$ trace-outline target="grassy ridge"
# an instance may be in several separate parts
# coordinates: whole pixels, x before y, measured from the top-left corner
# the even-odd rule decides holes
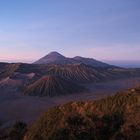
[[[89,102],[74,102],[61,106],[55,107],[47,111],[38,121],[33,124],[26,135],[26,140],[139,140],[140,138],[140,98],[139,87],[125,92],[116,94],[115,96],[107,97],[103,99],[97,101]]]

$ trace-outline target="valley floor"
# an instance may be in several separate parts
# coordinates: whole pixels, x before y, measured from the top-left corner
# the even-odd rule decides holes
[[[133,78],[117,80],[106,82],[100,83],[96,83],[85,85],[89,90],[89,92],[85,93],[68,95],[56,97],[48,98],[50,97],[37,97],[25,96],[20,93],[13,94],[11,93],[5,95],[5,93],[1,93],[0,91],[0,121],[5,124],[1,126],[5,127],[15,122],[15,120],[20,120],[28,122],[31,122],[38,118],[39,116],[49,108],[54,106],[63,104],[71,101],[92,100],[98,99],[104,97],[104,96],[113,95],[117,92],[123,90],[127,89],[132,88],[140,84],[140,77],[137,78]]]

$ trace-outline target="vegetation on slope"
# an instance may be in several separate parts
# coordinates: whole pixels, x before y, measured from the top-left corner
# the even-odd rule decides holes
[[[3,129],[1,130],[0,128],[0,140],[23,140],[23,138],[25,134],[27,129],[26,130],[27,126],[25,123],[24,123],[20,121],[17,121],[13,126],[13,127],[5,129]]]
[[[65,105],[56,107],[50,109],[37,121],[30,127],[25,137],[25,140],[139,140],[140,138],[140,88],[136,88],[122,93],[119,93],[114,96],[108,97],[97,101],[89,102],[75,102],[69,103]]]

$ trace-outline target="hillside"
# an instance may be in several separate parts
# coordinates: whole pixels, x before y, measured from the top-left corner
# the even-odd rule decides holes
[[[111,96],[100,100],[89,102],[74,102],[52,108],[50,109],[41,117],[30,127],[28,128],[28,132],[26,133],[25,140],[62,140],[95,140],[93,139],[100,140],[140,140],[140,87],[137,88],[114,95],[116,96]]]
[[[44,76],[44,77],[38,80],[32,84],[28,86],[27,87],[24,92],[24,94],[28,95],[37,96],[51,96],[49,97],[56,96],[70,94],[74,93],[78,93],[84,91],[84,88],[67,80],[63,79],[59,77],[53,76]]]
[[[66,79],[79,82],[81,83],[98,82],[102,82],[104,81],[122,78],[131,77],[139,76],[140,74],[140,70],[134,69],[129,69],[113,68],[114,69],[106,68],[94,67],[83,64],[71,64],[69,65],[52,65],[48,66],[48,68],[46,72],[48,74],[59,76],[63,78],[64,79]]]

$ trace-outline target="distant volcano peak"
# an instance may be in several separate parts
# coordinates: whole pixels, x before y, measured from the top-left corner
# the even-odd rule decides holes
[[[71,58],[66,57],[55,51],[54,51],[52,52],[51,52],[45,56],[39,59],[38,61],[34,62],[34,64],[59,64],[63,65],[68,64],[76,64],[80,63],[88,65],[95,67],[102,67],[111,68],[115,66],[112,66],[103,62],[97,60],[92,58],[87,58],[79,56],[78,56]]]
[[[38,60],[38,61],[35,62],[35,64],[49,64],[55,62],[59,63],[58,64],[65,59],[65,56],[64,56],[59,53],[55,51],[54,51],[52,52],[51,52]],[[57,62],[58,61],[60,62]]]
[[[64,56],[59,53],[55,51],[51,52],[44,57],[45,58],[66,58]]]
[[[48,55],[53,56],[61,56],[65,57],[63,55],[55,51],[50,52]]]

